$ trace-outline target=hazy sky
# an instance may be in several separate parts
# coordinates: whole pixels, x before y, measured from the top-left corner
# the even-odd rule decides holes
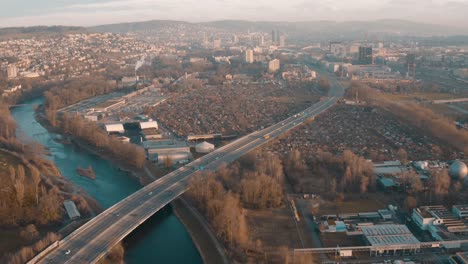
[[[224,19],[242,19],[256,21],[264,20],[279,21],[334,20],[338,21],[349,20],[402,19],[432,23],[464,26],[468,26],[468,0],[0,0],[0,27],[13,26],[48,25],[81,25],[85,26],[109,23],[140,21],[156,19],[168,19],[190,21],[208,21]]]

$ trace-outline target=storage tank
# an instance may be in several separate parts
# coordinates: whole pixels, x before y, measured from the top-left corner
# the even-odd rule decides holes
[[[454,162],[453,162],[449,169],[449,175],[454,179],[463,179],[467,176],[468,172],[468,168],[466,164],[461,161],[457,160]]]

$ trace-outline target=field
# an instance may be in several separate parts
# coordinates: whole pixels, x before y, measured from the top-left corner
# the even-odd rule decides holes
[[[247,213],[248,224],[251,229],[251,237],[253,241],[260,240],[267,251],[275,250],[276,247],[287,246],[291,248],[299,248],[303,247],[301,240],[301,238],[298,233],[298,228],[302,235],[308,231],[300,225],[296,228],[296,224],[288,207],[269,210],[248,210]],[[307,236],[301,235],[304,242],[304,247],[313,246]]]
[[[365,197],[357,194],[355,195],[347,195],[343,201],[331,202],[323,203],[320,205],[318,214],[321,215],[326,214],[347,213],[370,212],[374,212],[378,210],[387,208],[388,204],[393,204],[392,198],[382,193],[370,193],[365,195]]]

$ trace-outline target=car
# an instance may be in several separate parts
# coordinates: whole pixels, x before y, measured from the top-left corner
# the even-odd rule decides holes
[[[150,197],[153,193],[154,192],[149,192],[148,194]]]
[[[65,253],[67,255],[69,255],[71,252],[70,248],[69,250],[66,250]]]

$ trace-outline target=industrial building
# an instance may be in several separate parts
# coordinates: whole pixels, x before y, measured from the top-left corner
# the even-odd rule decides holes
[[[367,243],[371,246],[371,255],[376,255],[389,254],[391,253],[396,254],[408,252],[409,253],[413,253],[417,252],[421,248],[421,244],[419,240],[415,237],[405,225],[389,224],[384,225],[364,226],[363,225],[362,230],[363,234],[366,239]]]
[[[215,146],[214,145],[209,143],[205,141],[205,142],[200,143],[195,146],[195,149],[197,153],[209,153],[215,150]]]
[[[424,206],[414,209],[412,214],[412,218],[415,223],[423,230],[429,231],[432,237],[438,241],[442,241],[457,240],[457,235],[464,235],[468,234],[468,228],[467,224],[460,219],[454,213],[450,211],[445,207],[440,205],[438,206]],[[466,210],[466,206],[457,206],[461,209]],[[452,247],[459,247],[460,245],[453,244]]]
[[[141,130],[150,129],[158,129],[158,125],[157,121],[144,121],[146,122],[141,122],[140,121],[139,126]]]
[[[70,219],[76,219],[81,217],[81,216],[74,202],[70,200],[66,200],[65,202],[64,200],[64,206]]]
[[[185,141],[165,140],[153,140],[149,141],[145,141],[142,143],[147,155],[148,159],[162,164],[168,159],[170,159],[172,163],[185,163],[192,159],[190,148]]]
[[[458,218],[463,219],[467,219],[468,217],[468,204],[464,204],[466,205],[453,205],[452,210],[452,211]]]
[[[110,134],[123,134],[125,131],[123,124],[119,123],[115,123],[117,124],[105,124],[104,127],[107,133]]]

